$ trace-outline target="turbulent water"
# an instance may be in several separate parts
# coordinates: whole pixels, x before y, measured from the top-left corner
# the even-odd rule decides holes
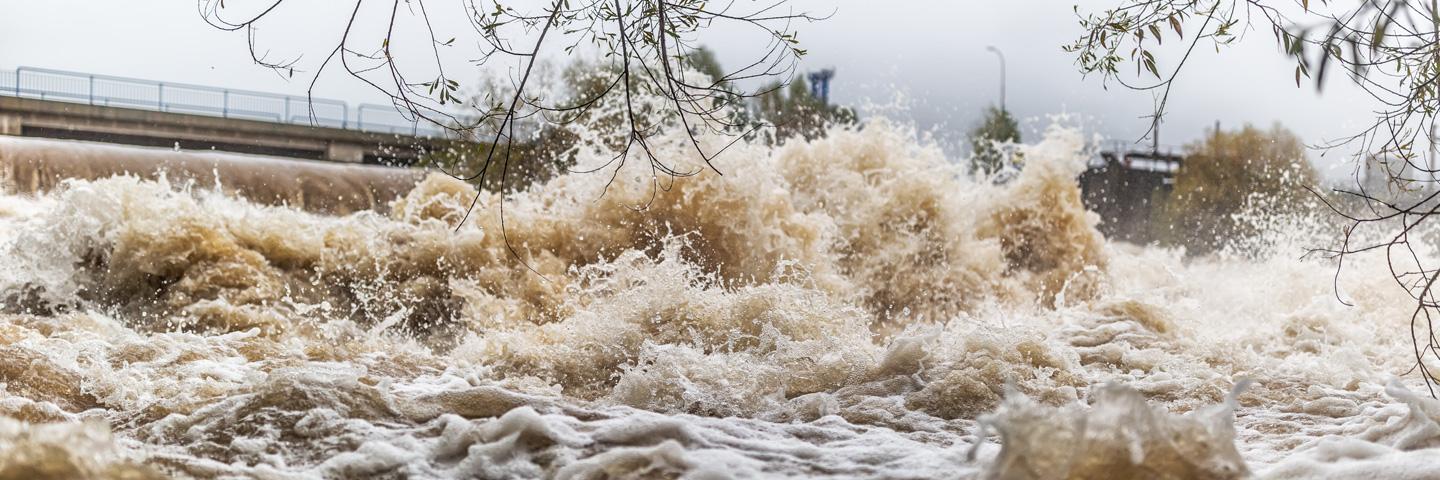
[[[503,199],[496,196],[434,174],[386,209],[334,216],[258,204],[186,184],[126,177],[71,181],[46,194],[0,196],[0,478],[993,478],[1433,478],[1440,475],[1440,406],[1405,372],[1412,363],[1408,297],[1391,283],[1380,259],[1357,258],[1339,288],[1354,307],[1337,302],[1330,263],[1300,260],[1305,229],[1274,226],[1271,239],[1245,256],[1184,257],[1181,252],[1109,243],[1097,233],[1073,180],[1085,163],[1079,134],[1058,129],[1024,151],[1025,169],[1002,186],[973,180],[908,130],[879,123],[777,148],[744,145],[726,154],[728,169],[655,186],[646,175],[570,174]],[[478,213],[460,223],[472,200]]]

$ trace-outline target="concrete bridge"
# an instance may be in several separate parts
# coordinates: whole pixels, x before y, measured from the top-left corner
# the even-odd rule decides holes
[[[172,147],[189,150],[214,150],[318,160],[402,166],[414,164],[424,152],[453,145],[455,141],[444,137],[444,131],[407,122],[391,107],[363,105],[353,113],[347,104],[338,101],[98,75],[22,67],[12,76],[0,71],[0,135],[70,139],[147,146]]]

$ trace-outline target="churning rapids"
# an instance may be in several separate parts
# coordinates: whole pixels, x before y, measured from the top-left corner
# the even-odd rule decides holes
[[[1084,166],[1081,134],[1057,128],[1024,150],[1026,169],[1003,186],[974,181],[911,131],[876,121],[862,130],[837,130],[820,140],[774,148],[742,144],[726,153],[725,173],[681,179],[654,197],[646,175],[568,174],[505,198],[503,236],[498,198],[436,173],[379,211],[332,215],[254,203],[182,181],[124,176],[69,181],[50,192],[0,197],[0,478],[1017,478],[1435,478],[1440,475],[1440,406],[1406,372],[1412,363],[1408,296],[1390,282],[1382,260],[1359,257],[1340,286],[1351,308],[1336,301],[1330,262],[1301,260],[1311,222],[1272,221],[1267,240],[1247,254],[1185,259],[1180,252],[1107,243],[1082,205],[1074,178]],[[459,224],[473,199],[477,214]]]

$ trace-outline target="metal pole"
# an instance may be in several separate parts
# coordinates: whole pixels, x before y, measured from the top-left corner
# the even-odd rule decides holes
[[[94,75],[89,75],[89,98],[88,100],[90,105],[94,105]]]
[[[1159,143],[1160,127],[1161,123],[1159,118],[1156,118],[1152,125],[1151,138],[1152,136],[1152,153],[1157,154],[1159,153]]]
[[[164,83],[158,83],[157,100],[157,110],[164,112]]]
[[[223,90],[222,117],[228,118],[228,114],[229,94],[228,89]]]
[[[987,50],[997,55],[1000,63],[1000,107],[1001,111],[1006,111],[1005,100],[1006,76],[1006,64],[1004,55],[996,46],[987,46]]]
[[[291,97],[287,95],[284,98],[285,105],[284,108],[284,119],[282,123],[291,123],[291,116],[290,109]]]

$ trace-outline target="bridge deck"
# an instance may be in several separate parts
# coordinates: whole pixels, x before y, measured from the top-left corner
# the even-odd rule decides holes
[[[0,96],[0,135],[9,135],[87,140],[136,145],[160,146],[199,150],[214,150],[376,164],[411,165],[426,151],[454,145],[454,140],[326,127],[159,111],[26,98]]]

